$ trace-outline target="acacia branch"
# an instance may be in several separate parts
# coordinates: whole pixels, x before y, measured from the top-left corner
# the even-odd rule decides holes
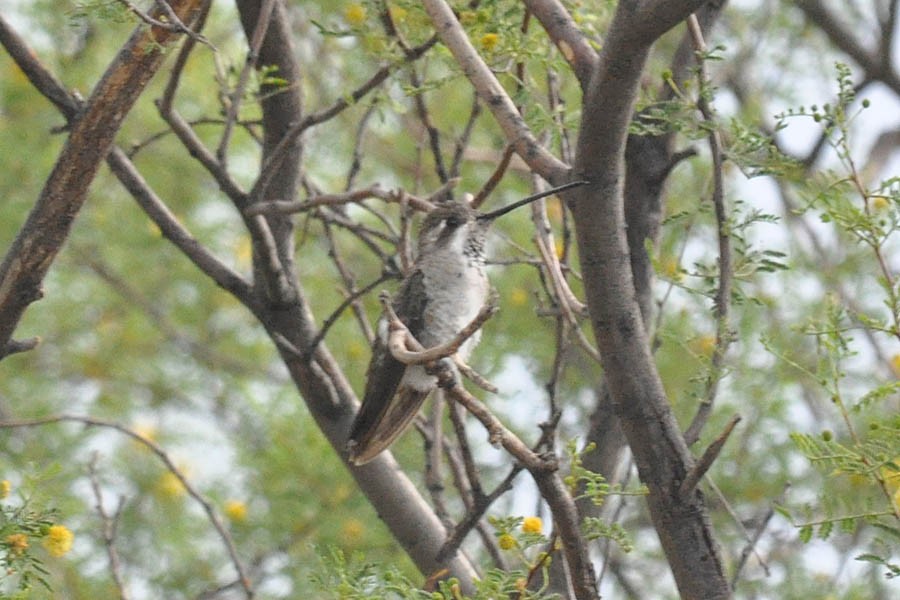
[[[729,322],[733,277],[731,234],[724,190],[724,160],[721,141],[712,108],[703,93],[709,83],[703,56],[707,51],[702,31],[696,17],[692,14],[686,22],[697,54],[698,66],[697,78],[700,90],[697,101],[697,107],[708,127],[707,137],[713,164],[713,190],[712,201],[716,218],[719,255],[718,260],[719,280],[714,302],[714,314],[716,322],[716,339],[710,362],[706,386],[706,394],[685,434],[685,441],[690,447],[698,440],[701,432],[712,411],[724,367],[724,359],[732,337]]]
[[[389,320],[390,331],[388,345],[392,355],[399,361],[407,365],[420,365],[440,360],[453,354],[499,309],[495,299],[485,305],[473,319],[448,342],[426,349],[417,342],[413,344],[408,341],[412,335],[393,310],[388,293],[384,292],[379,297],[383,308]]]
[[[141,24],[133,33],[101,78],[71,129],[70,134],[36,203],[0,266],[0,347],[5,349],[27,306],[40,297],[42,281],[70,231],[73,222],[87,197],[88,187],[112,145],[116,133],[135,102],[160,66],[165,56],[165,49],[179,38],[179,34],[164,29]],[[202,0],[174,0],[172,8],[183,22],[192,23]],[[12,30],[4,23],[4,30]]]
[[[18,420],[0,420],[0,429],[41,427],[47,425],[65,422],[79,423],[88,426],[115,430],[127,436],[150,450],[177,479],[188,495],[198,503],[221,539],[226,549],[238,576],[238,581],[248,599],[253,598],[255,593],[253,587],[227,528],[219,517],[210,501],[204,497],[177,466],[168,453],[154,441],[121,424],[93,417],[65,414],[59,414],[41,418]]]
[[[122,149],[115,145],[106,157],[109,168],[157,226],[164,237],[177,247],[201,270],[221,287],[230,292],[245,304],[253,304],[251,285],[201,244],[180,222],[148,184]],[[62,84],[36,57],[35,53],[0,19],[0,36],[5,47],[38,91],[52,102],[68,121],[72,121],[82,108],[83,103],[75,96],[67,91]]]
[[[650,350],[649,340],[635,291],[626,232],[623,196],[625,144],[643,71],[651,46],[657,38],[702,5],[702,0],[661,1],[619,2],[601,53],[598,68],[585,95],[576,154],[575,175],[592,183],[567,193],[575,224],[587,302],[614,408],[634,456],[642,482],[647,485],[650,514],[682,597],[688,600],[719,600],[729,598],[731,593],[703,499],[697,490],[687,499],[677,492],[693,462],[670,406]]]
[[[556,47],[570,65],[578,80],[583,91],[587,89],[590,79],[596,68],[598,56],[590,41],[581,31],[570,14],[559,0],[524,0],[523,4],[539,21]]]
[[[125,497],[120,495],[115,512],[111,516],[105,507],[103,495],[97,470],[98,454],[95,452],[89,464],[89,479],[96,504],[95,508],[101,520],[103,540],[109,562],[109,569],[120,600],[127,600],[129,595],[125,586],[121,570],[121,563],[115,542],[118,526],[125,503]]]
[[[507,139],[515,148],[520,157],[537,173],[554,185],[562,183],[569,169],[567,165],[543,148],[520,114],[514,103],[496,77],[477,52],[448,4],[443,0],[423,0],[423,5],[442,41],[446,45],[482,100],[486,104],[505,134]]]
[[[580,522],[574,501],[559,475],[557,457],[538,454],[530,448],[489,410],[487,406],[467,391],[459,382],[452,369],[436,356],[425,369],[437,378],[439,387],[482,423],[488,433],[491,445],[502,447],[529,471],[553,514],[555,526],[559,530],[567,562],[571,572],[572,584],[577,600],[592,600],[598,597],[594,572],[587,546],[580,529]],[[417,359],[426,352],[423,346],[412,336],[392,310],[384,295],[382,301],[390,321],[391,337],[401,337],[400,342],[391,346],[391,351],[395,358],[402,361],[406,356],[405,348],[411,348]],[[453,546],[445,546],[444,552]]]
[[[394,190],[384,190],[377,183],[368,187],[342,193],[326,194],[319,194],[302,201],[291,201],[277,200],[255,203],[247,208],[243,213],[248,216],[270,214],[294,214],[308,211],[325,206],[339,206],[354,203],[358,203],[370,198],[377,198],[389,202],[400,202],[402,197],[407,204],[419,211],[426,212],[434,208],[434,204],[426,199],[416,197]]]

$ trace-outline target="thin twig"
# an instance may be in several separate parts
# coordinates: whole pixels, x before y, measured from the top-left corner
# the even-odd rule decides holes
[[[697,106],[705,122],[709,125],[707,138],[712,157],[714,186],[712,200],[716,216],[719,254],[718,261],[719,280],[715,298],[714,314],[716,319],[716,342],[711,356],[706,386],[706,394],[684,436],[688,447],[696,442],[712,411],[718,389],[718,385],[723,375],[724,357],[732,338],[729,321],[733,273],[732,262],[731,235],[727,210],[725,203],[723,155],[720,137],[713,112],[704,94],[708,81],[703,54],[708,51],[696,15],[691,14],[686,21],[692,38],[698,58],[698,75],[700,90],[697,101]]]
[[[508,169],[515,152],[515,148],[512,144],[508,144],[504,149],[500,159],[491,175],[483,185],[472,201],[471,206],[476,209],[480,207],[500,182]]]
[[[708,446],[701,457],[691,469],[688,473],[681,485],[679,491],[680,495],[685,498],[691,494],[700,480],[706,473],[719,455],[727,440],[741,419],[740,415],[734,415],[726,426],[722,433]]]
[[[378,87],[399,67],[418,59],[437,43],[438,37],[434,36],[414,49],[401,61],[383,66],[367,81],[350,93],[344,95],[327,108],[307,116],[286,131],[279,142],[272,150],[262,169],[251,193],[253,197],[259,196],[259,191],[266,189],[271,179],[276,173],[281,163],[286,156],[288,151],[303,132],[310,128],[333,118],[356,103],[370,92]]]
[[[96,503],[96,509],[101,519],[102,526],[101,530],[105,548],[109,561],[109,568],[120,599],[125,600],[129,597],[123,581],[120,558],[115,543],[117,531],[125,501],[125,496],[119,496],[117,508],[111,516],[105,508],[102,491],[97,470],[99,455],[95,451],[89,464],[89,479]]]
[[[221,539],[232,562],[245,595],[249,599],[254,597],[255,592],[229,532],[212,505],[194,486],[177,466],[167,452],[154,441],[121,424],[93,417],[67,414],[58,414],[40,418],[15,420],[0,420],[0,429],[37,427],[64,422],[73,422],[92,427],[113,429],[131,438],[151,451],[176,478],[184,488],[187,494],[199,504]]]
[[[477,120],[481,113],[481,103],[477,95],[474,93],[470,113],[462,132],[455,142],[455,148],[449,172],[449,177],[458,177],[460,172],[462,161],[465,155],[465,150],[469,145]]]
[[[464,539],[481,520],[494,502],[510,490],[515,477],[525,468],[520,464],[515,464],[507,475],[495,489],[474,502],[473,506],[469,508],[465,516],[456,526],[451,534],[445,542],[438,555],[439,560],[453,555],[461,545]]]
[[[265,38],[276,0],[263,0],[259,11],[259,15],[250,42],[246,59],[235,88],[229,95],[225,124],[216,154],[219,161],[222,165],[226,165],[227,148],[230,141],[234,125],[237,121],[243,99],[244,92],[249,82],[250,73],[256,68],[260,49]]]
[[[327,334],[330,329],[344,311],[350,306],[357,302],[358,299],[367,294],[393,276],[387,273],[383,273],[380,277],[374,280],[359,290],[351,291],[338,307],[323,321],[322,326],[310,342],[308,348],[307,353],[310,357]],[[371,341],[371,331],[363,331],[366,338]]]
[[[379,297],[384,311],[389,319],[389,332],[388,346],[393,356],[402,363],[409,365],[421,365],[437,361],[452,355],[499,309],[494,299],[485,304],[473,320],[469,323],[449,341],[440,345],[425,349],[418,343],[412,344],[412,335],[396,314],[391,305],[389,295],[383,292]],[[413,350],[407,349],[413,346]]]
[[[767,508],[765,513],[759,521],[759,525],[755,529],[752,535],[742,549],[737,564],[734,569],[730,583],[732,589],[735,589],[742,573],[751,555],[756,555],[759,560],[764,572],[768,576],[770,572],[769,568],[765,561],[759,555],[756,550],[756,546],[761,538],[775,513],[774,504]]]
[[[145,23],[154,27],[158,27],[176,33],[183,33],[196,40],[212,47],[209,41],[203,36],[191,29],[179,18],[165,0],[156,0],[156,4],[159,8],[161,13],[160,17],[165,17],[166,20],[152,16],[145,12],[128,0],[117,0],[122,4],[140,20]]]
[[[163,107],[163,112],[168,112],[171,108],[173,100],[189,57],[196,45],[197,41],[194,37],[190,37],[183,45],[180,50],[173,66],[165,89],[162,96],[159,100]],[[202,6],[197,19],[196,27],[198,32],[203,30],[211,8],[213,0],[206,0]]]
[[[479,95],[489,108],[505,134],[507,141],[514,145],[518,154],[528,163],[531,168],[553,184],[557,184],[566,178],[569,167],[541,146],[534,134],[522,118],[514,103],[489,67],[475,49],[455,15],[452,9],[445,0],[423,0],[423,5],[443,42],[448,48]]]
[[[436,514],[448,532],[453,529],[453,522],[444,495],[445,487],[443,481],[443,463],[441,459],[443,447],[443,408],[445,404],[443,393],[433,394],[427,424],[420,429],[423,434],[425,463],[424,468],[424,479],[426,488],[429,492]]]
[[[401,192],[393,190],[384,190],[377,183],[368,187],[336,194],[320,194],[302,201],[273,201],[257,202],[246,208],[244,214],[250,216],[268,214],[292,214],[309,211],[322,206],[338,206],[361,202],[370,198],[375,198],[390,202],[399,202]],[[426,212],[434,208],[433,204],[427,200],[406,194],[407,203],[418,211]]]

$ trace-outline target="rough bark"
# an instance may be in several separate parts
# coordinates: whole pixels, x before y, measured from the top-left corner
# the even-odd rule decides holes
[[[293,273],[293,225],[289,215],[268,215],[266,220],[275,241],[282,273],[292,285],[286,296],[283,287],[264,278],[273,276],[263,267],[256,267],[259,302],[255,313],[277,344],[293,380],[319,427],[346,465],[345,443],[359,402],[342,371],[323,343],[318,343],[313,352],[313,343],[318,341],[315,322],[303,288]],[[347,467],[381,519],[423,574],[430,576],[440,573],[459,578],[462,591],[471,594],[476,571],[462,551],[456,551],[445,560],[437,560],[447,535],[442,523],[388,451],[363,467]],[[276,66],[278,75],[290,83],[277,93],[268,95],[262,104],[265,135],[262,161],[263,175],[251,194],[251,201],[294,200],[297,192],[302,148],[300,139],[292,140],[287,147],[281,146],[282,138],[290,134],[291,126],[303,119],[303,109],[299,94],[301,73],[292,49],[286,11],[282,3],[277,1],[260,48],[257,66]],[[247,37],[252,40],[261,14],[259,1],[239,0],[237,4]]]
[[[174,30],[140,24],[134,31],[95,87],[82,112],[71,126],[70,134],[36,203],[0,266],[0,358],[5,355],[13,333],[28,305],[42,296],[42,282],[53,261],[67,238],[73,222],[86,199],[89,186],[112,145],[116,134],[128,113],[164,60],[166,48],[183,36]],[[170,5],[183,23],[191,24],[201,4],[202,0],[173,0]]]
[[[683,599],[714,599],[730,597],[730,591],[701,493],[695,489],[684,498],[678,488],[694,463],[671,410],[653,360],[636,293],[625,226],[624,187],[624,151],[638,85],[652,42],[699,6],[702,2],[623,2],[619,5],[600,56],[600,65],[585,96],[574,174],[592,183],[569,194],[575,226],[588,306],[614,407],[634,457],[641,480],[651,490],[647,497],[650,513]]]
[[[647,250],[647,242],[656,247],[664,211],[664,195],[667,178],[679,159],[690,154],[689,149],[678,155],[673,143],[674,133],[668,132],[657,135],[630,134],[626,143],[624,197],[626,231],[636,298],[639,305],[646,331],[652,335],[654,271]],[[615,413],[607,385],[604,381],[598,388],[596,407],[592,414],[588,441],[596,445],[596,450],[583,458],[585,466],[613,481],[627,441]],[[670,63],[673,79],[679,87],[690,74],[690,66],[695,63],[693,44],[687,31]],[[701,27],[705,33],[713,26],[724,4],[724,0],[710,0],[696,14]],[[674,93],[668,83],[663,83],[657,97],[662,101],[670,100]],[[598,509],[591,502],[585,502],[579,507],[590,514]],[[640,120],[643,115],[639,114],[634,117]]]

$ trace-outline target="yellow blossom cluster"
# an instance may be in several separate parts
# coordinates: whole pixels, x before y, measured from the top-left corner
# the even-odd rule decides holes
[[[61,557],[70,551],[74,540],[74,535],[66,526],[56,524],[49,527],[47,534],[43,541],[43,546],[52,557]]]
[[[23,533],[16,533],[8,535],[5,539],[5,543],[11,555],[21,555],[29,547],[29,543],[27,535]]]
[[[224,513],[232,523],[241,523],[246,521],[248,511],[246,503],[242,501],[233,499],[225,502],[224,507]]]
[[[512,535],[508,534],[501,534],[498,539],[498,543],[499,547],[503,550],[510,550],[516,547],[517,545],[516,539]]]
[[[541,517],[532,516],[530,517],[525,517],[522,524],[522,531],[525,533],[541,533],[543,526]]]
[[[344,10],[344,18],[349,25],[356,26],[360,26],[365,22],[367,14],[366,8],[362,4],[354,3],[347,6]]]
[[[500,42],[500,38],[499,34],[495,33],[485,33],[481,38],[480,42],[481,46],[485,51],[489,52],[495,49]]]

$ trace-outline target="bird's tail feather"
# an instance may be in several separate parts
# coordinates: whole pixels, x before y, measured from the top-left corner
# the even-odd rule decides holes
[[[389,402],[387,406],[371,423],[366,423],[363,427],[360,421],[355,425],[348,444],[349,458],[350,463],[358,466],[369,462],[386,449],[399,437],[416,416],[420,407],[430,391],[422,391],[409,387],[401,387]]]

